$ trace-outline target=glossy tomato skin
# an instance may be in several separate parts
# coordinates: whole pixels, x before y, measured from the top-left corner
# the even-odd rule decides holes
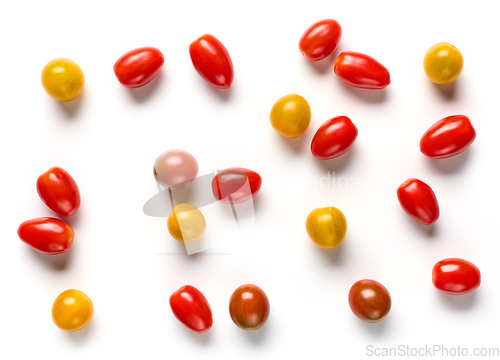
[[[435,159],[439,159],[451,157],[459,154],[467,149],[474,141],[476,137],[476,132],[469,118],[463,115],[451,115],[440,120],[433,125],[425,132],[420,141],[420,151],[427,157]]]
[[[311,117],[311,109],[307,101],[302,96],[295,94],[289,94],[282,97],[276,101],[271,110],[270,117],[270,121],[273,129],[288,138],[296,138],[303,134],[307,129],[310,123]]]
[[[424,58],[424,70],[428,78],[433,82],[437,84],[447,84],[456,80],[461,74],[463,67],[463,57],[459,50],[451,44],[444,42],[433,45],[427,52]]]
[[[212,191],[214,196],[217,200],[227,204],[238,204],[247,201],[257,194],[261,188],[262,180],[261,176],[257,172],[243,168],[235,167],[223,170],[215,175],[212,181]]]
[[[356,139],[359,131],[349,118],[345,116],[339,116],[328,120],[319,127],[314,136],[311,143],[311,151],[314,157],[322,160],[326,160],[335,158],[346,153],[353,144]]]
[[[81,200],[79,189],[75,181],[69,173],[60,167],[53,167],[38,177],[36,184],[37,191],[42,201],[53,211],[62,216],[70,216],[75,214],[78,210],[80,208]]]
[[[207,300],[203,294],[196,288],[190,285],[186,285],[181,287],[171,295],[169,301],[172,312],[177,319],[189,329],[197,333],[203,333],[209,330],[212,326],[213,322],[211,309]]]
[[[299,44],[299,49],[306,59],[313,61],[321,60],[327,57],[336,49],[342,34],[342,29],[340,25],[336,20],[330,19],[325,19],[314,23],[308,28],[306,30],[300,39]]]
[[[115,63],[113,69],[118,81],[124,86],[128,88],[136,88],[144,86],[154,79],[164,65],[164,56],[159,49],[152,47],[142,47],[131,50],[120,57]]]
[[[390,75],[388,70],[383,65],[373,58],[365,54],[354,52],[342,52],[337,59],[334,66],[334,72],[344,82],[354,87],[366,89],[382,89],[387,87],[390,83]]]
[[[262,327],[268,320],[270,313],[270,306],[268,298],[264,291],[258,286],[250,284],[246,284],[239,287],[234,291],[230,299],[229,309],[230,315],[234,323],[243,330],[256,330]]]
[[[71,289],[63,292],[58,296],[54,302],[52,309],[52,317],[54,322],[57,327],[64,331],[71,332],[77,331],[82,329],[90,323],[94,313],[94,307],[92,301],[86,294],[79,290]]]
[[[22,223],[19,227],[17,232],[20,239],[25,243],[37,251],[47,254],[59,254],[64,253],[69,250],[72,244],[74,236],[74,232],[71,227],[59,219],[47,217],[42,217],[29,220]]]
[[[41,79],[43,87],[49,96],[58,101],[63,102],[68,102],[73,100],[82,94],[85,82],[85,78],[82,70],[76,62],[66,58],[56,58],[45,65],[42,71]]]
[[[335,248],[341,244],[346,236],[347,228],[347,223],[344,214],[338,209],[334,207],[325,207],[323,208],[318,208],[311,211],[306,220],[306,231],[310,239],[319,247],[325,249],[331,249]]]
[[[189,49],[191,59],[194,66],[199,75],[207,82],[214,87],[222,89],[227,89],[231,87],[234,76],[234,71],[232,62],[229,53],[225,47],[217,38],[210,34],[204,34],[190,44]]]
[[[481,280],[481,275],[479,269],[472,263],[466,260],[457,258],[449,258],[440,261],[433,266],[432,273],[432,281],[434,286],[439,290],[445,293],[453,295],[460,295],[469,293],[475,290],[480,286]]]
[[[438,220],[440,213],[438,202],[434,191],[425,183],[420,180],[411,177],[398,187],[397,196],[401,206],[406,213],[415,220],[425,225],[429,225],[434,223]]]
[[[349,292],[348,297],[350,307],[355,316],[364,321],[370,323],[375,323],[385,319],[391,308],[391,298],[387,289],[377,281],[368,279],[360,280],[353,284]]]

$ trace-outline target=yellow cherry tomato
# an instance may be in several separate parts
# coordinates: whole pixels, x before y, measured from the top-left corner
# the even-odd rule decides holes
[[[201,211],[193,205],[186,203],[181,203],[174,207],[172,212],[167,219],[167,228],[171,236],[178,241],[188,243],[194,242],[200,239],[204,233],[206,228],[206,221]]]
[[[311,240],[318,246],[324,249],[331,249],[336,247],[341,244],[345,237],[347,229],[347,223],[344,214],[338,209],[334,207],[327,207],[323,208],[319,208],[312,211],[307,218],[306,223],[306,231]]]
[[[424,70],[428,78],[433,82],[437,84],[446,84],[455,81],[461,73],[463,68],[463,57],[459,50],[454,46],[446,42],[442,42],[434,45],[428,50],[424,58]]]
[[[289,138],[295,138],[303,134],[308,128],[311,118],[311,110],[309,105],[303,97],[295,94],[291,94],[281,97],[273,106],[270,115],[271,126],[278,132]]]
[[[80,330],[86,326],[91,321],[94,311],[94,307],[92,301],[80,290],[71,289],[63,292],[58,296],[54,302],[52,309],[52,317],[54,322],[60,329],[68,332],[72,332]]]
[[[79,66],[72,60],[64,58],[57,58],[46,64],[42,71],[41,80],[44,88],[48,95],[49,95],[56,100],[63,102],[71,101],[77,98],[83,91],[85,81],[83,72]]]

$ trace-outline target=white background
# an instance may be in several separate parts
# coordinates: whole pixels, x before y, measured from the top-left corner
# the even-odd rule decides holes
[[[49,359],[101,357],[128,359],[148,358],[265,359],[287,358],[364,359],[367,345],[378,347],[441,345],[452,347],[500,347],[496,326],[500,317],[498,198],[498,156],[500,152],[498,108],[498,36],[500,32],[495,1],[474,3],[454,1],[421,1],[412,5],[405,1],[147,1],[45,1],[5,2],[0,7],[0,31],[2,39],[0,102],[2,112],[1,151],[2,157],[0,251],[1,296],[0,357],[7,359]],[[249,231],[234,238],[228,255],[178,255],[185,249],[168,235],[165,218],[147,217],[142,211],[144,203],[158,191],[153,176],[153,161],[163,150],[182,147],[198,158],[200,174],[237,165],[257,171],[263,177],[262,189],[255,199],[255,224]],[[76,179],[83,199],[79,213],[67,221],[77,233],[72,249],[65,255],[48,256],[37,253],[17,239],[18,224],[30,218],[55,215],[39,200],[34,183],[39,175],[53,166],[62,166]],[[477,131],[476,141],[464,154],[441,161],[428,160],[419,151],[419,138],[435,121],[452,114],[468,115]],[[230,91],[215,91],[196,74],[188,54],[189,43],[204,33],[212,33],[229,49],[236,77]],[[370,54],[390,70],[392,84],[384,91],[360,91],[345,85],[332,73],[333,60],[344,49]],[[140,46],[155,46],[163,52],[166,62],[159,76],[143,89],[127,90],[118,83],[111,68],[124,52]],[[60,104],[46,95],[39,80],[43,66],[55,57],[67,57],[79,63],[87,79],[83,95],[72,103]],[[347,114],[360,130],[353,149],[339,159],[325,162],[312,157],[309,147],[314,132],[327,118]],[[260,331],[246,332],[233,325],[228,312],[229,297],[235,288],[249,282],[264,288],[271,302],[270,320]],[[475,263],[482,272],[482,286],[472,294],[458,297],[446,296],[432,287],[431,266],[446,257],[462,257]],[[389,289],[394,304],[388,317],[379,324],[364,324],[351,313],[346,299],[351,284],[362,278],[376,279]],[[205,294],[213,310],[214,327],[202,336],[189,331],[174,318],[168,304],[169,295],[184,284],[193,284]],[[404,214],[397,201],[396,188],[409,177],[419,177],[435,190],[442,214],[435,226],[423,227]],[[58,294],[69,288],[82,289],[93,301],[96,314],[88,327],[76,333],[63,333],[51,321],[51,305]],[[327,251],[318,248],[306,237],[305,220],[311,209],[332,205],[344,211],[348,222],[347,238],[338,249]],[[272,129],[268,112],[279,97],[290,93],[301,94],[309,103],[313,113],[309,130],[297,140],[286,139]],[[453,89],[434,86],[425,76],[421,62],[429,46],[442,41],[453,43],[464,54],[464,70]],[[335,18],[343,28],[342,40],[332,57],[315,65],[306,61],[298,50],[298,39],[310,24],[324,18]],[[221,232],[235,226],[229,219],[211,227]]]

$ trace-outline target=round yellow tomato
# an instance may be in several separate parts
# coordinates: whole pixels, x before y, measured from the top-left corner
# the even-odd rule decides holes
[[[446,42],[442,42],[434,45],[428,50],[424,58],[424,70],[428,78],[433,82],[437,84],[446,84],[455,81],[461,73],[463,68],[463,57],[459,50],[454,46]]]
[[[63,292],[58,296],[54,302],[52,309],[52,317],[54,322],[60,329],[68,332],[72,332],[80,330],[86,326],[91,321],[94,311],[93,303],[81,290],[70,289]]]
[[[281,97],[273,106],[270,115],[271,126],[278,132],[289,138],[295,138],[303,134],[308,128],[311,118],[311,110],[309,105],[303,97],[295,94],[291,94]]]
[[[201,211],[193,205],[186,203],[181,203],[174,207],[172,212],[167,219],[167,228],[171,236],[178,241],[188,243],[194,242],[200,239],[204,233],[206,228],[206,221]]]
[[[341,244],[345,237],[347,229],[347,223],[344,214],[338,209],[334,207],[327,207],[323,208],[319,208],[312,211],[307,218],[306,223],[306,231],[311,240],[318,246],[324,249],[331,249],[336,247]]]
[[[56,100],[63,102],[71,101],[77,98],[83,91],[85,81],[83,72],[79,66],[72,60],[64,58],[57,58],[46,64],[42,71],[41,80],[44,88],[48,95],[49,95]]]

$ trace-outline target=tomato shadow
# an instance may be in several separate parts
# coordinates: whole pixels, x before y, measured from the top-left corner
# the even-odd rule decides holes
[[[233,95],[235,84],[233,83],[230,88],[226,89],[217,88],[211,85],[199,76],[198,77],[198,81],[202,83],[200,86],[204,87],[208,93],[210,93],[216,98],[223,103],[228,102]]]
[[[136,103],[143,103],[150,99],[157,88],[159,88],[164,81],[164,74],[165,70],[163,68],[155,77],[154,79],[147,84],[141,87],[137,88],[125,88],[125,89],[131,97]]]
[[[66,334],[69,339],[74,343],[78,345],[84,344],[92,334],[94,330],[94,323],[95,319],[92,319],[87,326],[86,326],[82,329],[78,331],[72,332],[67,332]]]
[[[439,290],[439,296],[441,300],[447,307],[451,307],[454,309],[461,311],[466,311],[472,308],[477,302],[477,290],[470,293],[462,295],[453,295],[444,293]]]
[[[433,86],[440,95],[447,100],[452,101],[456,99],[457,81],[460,79],[458,79],[450,83],[441,85],[434,83],[432,83]]]
[[[358,319],[360,323],[360,327],[364,328],[364,331],[372,336],[376,337],[380,337],[384,335],[388,330],[389,327],[390,329],[391,316],[390,311],[389,313],[386,318],[385,317],[382,321],[375,323],[370,323],[362,321]]]
[[[59,108],[63,110],[62,111],[66,118],[67,119],[71,120],[75,119],[78,115],[81,105],[84,100],[85,96],[85,89],[80,96],[73,100],[68,102],[61,102],[57,101],[58,105],[59,103]]]
[[[461,171],[463,169],[471,155],[470,154],[472,149],[468,148],[463,152],[455,156],[443,159],[436,159],[426,158],[428,163],[437,171],[442,174],[454,174]]]
[[[321,253],[321,257],[327,261],[329,265],[336,266],[341,266],[345,261],[346,257],[345,253],[347,244],[349,243],[349,239],[346,238],[340,245],[335,248],[331,249],[325,249],[321,248],[316,245],[309,239],[310,245],[315,247],[317,253]]]
[[[405,214],[404,214],[406,218],[407,223],[408,223],[418,232],[423,235],[428,239],[435,238],[437,235],[437,229],[436,224],[438,223],[434,223],[429,225],[425,225],[413,219],[409,216]]]
[[[381,89],[377,90],[357,88],[352,86],[345,83],[339,79],[340,82],[345,92],[352,94],[355,97],[367,103],[376,104],[385,102],[388,97],[388,88]]]
[[[334,73],[333,67],[335,62],[338,57],[338,56],[342,51],[340,46],[338,46],[330,55],[325,58],[321,60],[315,61],[311,61],[306,58],[303,55],[303,61],[307,62],[309,65],[311,67],[319,74],[323,75],[329,72]]]
[[[305,133],[296,138],[289,138],[279,133],[275,133],[280,139],[279,141],[284,144],[284,146],[288,147],[294,155],[298,155],[304,151],[306,151],[305,149],[306,145],[311,143],[306,139],[311,139],[310,133],[311,131],[309,126]]]
[[[244,332],[244,337],[249,340],[248,341],[252,343],[252,345],[260,345],[265,339],[269,337],[268,332],[269,334],[269,328],[271,325],[269,318],[268,320],[260,329],[254,330],[240,330]]]
[[[81,218],[82,209],[79,209],[76,214],[67,217],[61,216],[60,217],[62,221],[63,221],[72,228],[74,229],[77,228]]]
[[[68,268],[72,255],[72,247],[67,252],[60,254],[55,255],[45,254],[40,252],[33,249],[29,249],[32,257],[36,259],[36,261],[40,262],[54,270],[59,271],[63,271]]]
[[[184,326],[179,324],[179,326],[182,326],[183,330],[183,331],[186,335],[185,336],[190,338],[200,346],[207,346],[210,344],[212,336],[212,332],[210,330],[202,334],[196,333],[190,330]]]
[[[357,151],[356,146],[352,146],[347,152],[336,158],[327,160],[322,160],[314,158],[316,164],[321,167],[325,170],[333,173],[342,172],[352,163],[352,159],[355,155]]]

